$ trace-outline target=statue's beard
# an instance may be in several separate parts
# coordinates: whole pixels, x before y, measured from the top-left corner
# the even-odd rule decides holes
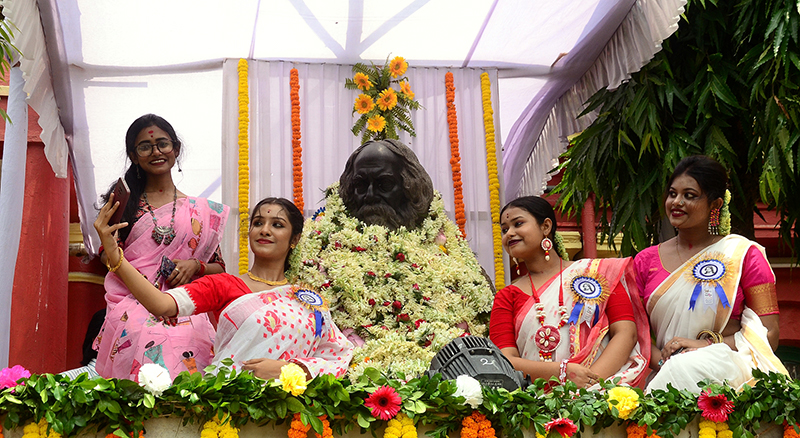
[[[364,204],[352,214],[357,218],[369,225],[380,225],[393,230],[403,226],[410,230],[416,228],[417,225],[415,220],[416,214],[410,207],[408,202],[396,209],[384,203],[378,203],[376,204]]]

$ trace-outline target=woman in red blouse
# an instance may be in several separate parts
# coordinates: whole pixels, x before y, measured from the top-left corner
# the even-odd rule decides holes
[[[252,371],[255,375],[266,379],[279,377],[281,366],[291,362],[301,365],[310,379],[324,372],[341,376],[346,370],[353,353],[353,346],[342,334],[333,322],[325,302],[316,292],[289,284],[284,275],[289,266],[288,258],[291,251],[299,240],[303,226],[303,216],[294,204],[284,198],[268,198],[261,201],[254,207],[250,223],[249,239],[254,261],[252,267],[245,275],[235,276],[224,273],[205,277],[162,293],[125,260],[123,251],[117,247],[114,233],[127,224],[108,225],[108,219],[120,205],[113,198],[102,208],[94,225],[106,249],[109,270],[119,276],[142,305],[155,315],[169,317],[212,312],[218,321],[213,365],[219,365],[224,358],[233,360],[233,367]]]
[[[490,337],[517,369],[534,379],[557,377],[563,383],[568,379],[583,387],[591,387],[601,378],[620,377],[622,383],[637,385],[647,365],[647,358],[641,351],[649,351],[649,333],[644,312],[638,298],[630,259],[582,259],[574,262],[562,259],[558,254],[561,245],[555,237],[557,225],[552,207],[541,197],[528,196],[516,199],[505,206],[501,212],[501,227],[503,234],[503,247],[510,256],[525,264],[528,273],[497,293],[490,319]]]

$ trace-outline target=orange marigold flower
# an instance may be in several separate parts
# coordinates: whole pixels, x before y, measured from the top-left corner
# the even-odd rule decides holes
[[[360,114],[366,114],[374,108],[374,103],[371,97],[365,94],[360,94],[355,101],[354,110]]]
[[[409,84],[408,81],[402,81],[404,82],[400,82],[400,92],[410,99],[414,99],[415,94],[414,93],[411,89]]]
[[[358,88],[362,90],[367,90],[371,88],[372,84],[369,79],[367,75],[363,73],[356,73],[353,79]]]
[[[391,110],[393,108],[397,105],[398,98],[394,90],[389,88],[380,93],[377,103],[378,107],[383,111]]]
[[[386,122],[384,117],[380,115],[374,115],[368,119],[367,124],[367,129],[374,132],[380,132],[385,128]]]
[[[403,57],[397,56],[390,62],[389,66],[389,70],[392,77],[395,78],[404,74],[409,66]]]

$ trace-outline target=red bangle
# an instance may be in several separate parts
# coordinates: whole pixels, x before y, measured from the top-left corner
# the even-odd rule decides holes
[[[197,275],[199,276],[203,276],[205,275],[206,267],[206,263],[203,262],[198,260],[200,264],[201,267],[200,268]]]

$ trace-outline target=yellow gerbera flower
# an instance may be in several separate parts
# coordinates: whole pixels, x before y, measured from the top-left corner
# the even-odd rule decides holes
[[[378,107],[383,111],[391,110],[393,108],[397,105],[397,96],[394,90],[389,88],[380,93],[377,103]]]
[[[354,110],[360,114],[366,114],[374,108],[374,103],[371,97],[365,94],[360,94],[355,101]]]
[[[372,84],[369,79],[367,75],[363,73],[355,73],[353,80],[360,90],[367,90],[371,88]]]
[[[380,132],[385,128],[386,122],[384,117],[380,115],[374,115],[368,119],[367,124],[367,129],[374,132]]]
[[[404,74],[409,66],[403,57],[397,56],[390,62],[389,66],[389,70],[392,77],[395,78]]]
[[[404,82],[400,82],[400,92],[410,99],[414,99],[415,94],[414,93],[411,89],[409,84],[408,81],[402,81]]]

